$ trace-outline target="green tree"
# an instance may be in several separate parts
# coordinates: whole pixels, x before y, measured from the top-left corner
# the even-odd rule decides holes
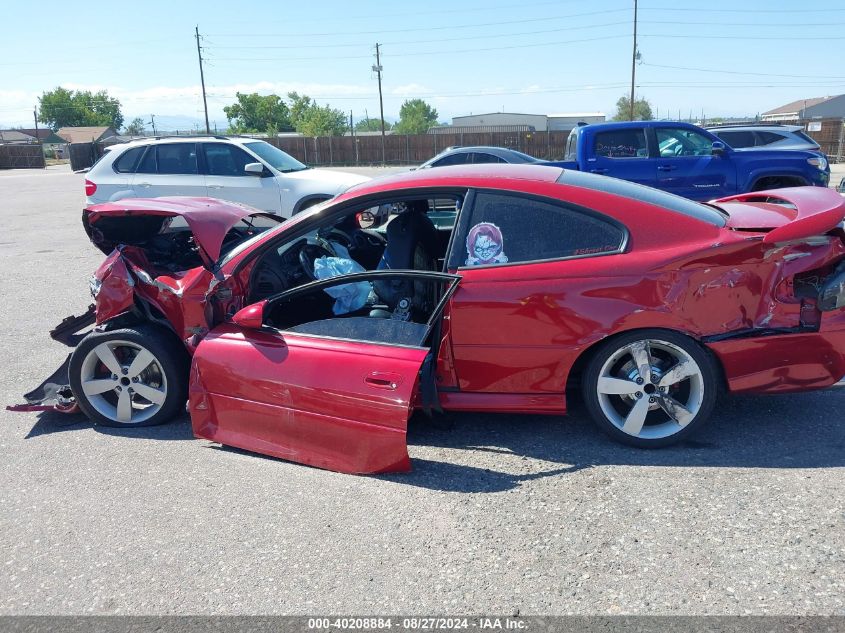
[[[381,123],[380,119],[371,119],[369,118],[358,121],[355,125],[355,131],[381,131]],[[389,122],[385,121],[384,126],[385,130],[390,130],[394,126]]]
[[[296,131],[306,136],[331,136],[342,135],[348,129],[346,115],[343,111],[331,108],[329,105],[319,106],[316,102],[306,95],[301,95],[296,92],[290,92],[288,96],[290,103],[289,109],[291,121]]]
[[[634,116],[633,120],[652,120],[654,117],[650,103],[644,98],[634,99]],[[617,110],[613,120],[620,121],[627,121],[631,120],[630,103],[630,98],[627,96],[623,96],[618,99],[616,106]]]
[[[129,135],[135,136],[143,134],[145,130],[145,123],[143,119],[139,117],[135,117],[124,129],[124,134]]]
[[[44,92],[39,99],[39,120],[56,130],[62,127],[73,126],[109,126],[119,129],[124,120],[121,110],[120,102],[115,98],[109,96],[105,90],[94,93],[87,91],[74,91],[57,86],[56,90]]]
[[[229,122],[230,128],[234,133],[246,133],[251,132],[275,134],[281,131],[292,131],[290,111],[282,98],[275,94],[267,95],[236,93],[237,102],[223,108]]]
[[[411,99],[404,102],[400,109],[400,118],[394,129],[394,131],[400,134],[423,134],[427,132],[429,128],[437,124],[437,119],[438,115],[437,110],[433,108],[421,99]]]

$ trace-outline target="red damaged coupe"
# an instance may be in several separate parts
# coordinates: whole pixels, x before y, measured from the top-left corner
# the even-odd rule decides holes
[[[406,426],[412,409],[562,414],[578,389],[596,423],[614,439],[639,447],[660,447],[686,438],[706,421],[720,391],[770,393],[826,388],[845,377],[845,200],[833,190],[807,187],[744,194],[703,204],[623,181],[548,166],[482,166],[409,173],[364,183],[285,222],[243,206],[205,198],[135,199],[87,207],[82,220],[92,242],[109,255],[90,283],[96,304],[88,315],[65,319],[53,336],[76,346],[63,368],[27,397],[25,408],[80,409],[97,424],[135,426],[163,423],[188,407],[196,437],[345,473],[371,473],[407,470]],[[68,335],[97,320],[95,328],[83,338]]]

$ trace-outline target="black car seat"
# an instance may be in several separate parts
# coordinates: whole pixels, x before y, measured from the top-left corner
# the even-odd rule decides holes
[[[417,200],[405,204],[407,210],[401,213],[387,224],[386,231],[387,242],[379,269],[388,270],[410,269],[414,270],[437,271],[437,256],[438,236],[436,227],[427,214],[428,208],[428,200]],[[403,280],[391,280],[389,281],[375,281],[374,286],[375,292],[390,310],[394,309],[402,298],[410,298],[412,309],[421,310],[434,307],[430,303],[436,284],[431,282]]]

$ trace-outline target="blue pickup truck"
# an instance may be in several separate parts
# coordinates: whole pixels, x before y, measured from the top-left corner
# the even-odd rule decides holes
[[[576,127],[567,139],[565,160],[552,163],[557,166],[610,176],[654,187],[692,199],[705,200],[752,191],[804,185],[828,186],[830,171],[826,157],[818,152],[790,150],[735,150],[706,130],[691,124],[669,121],[637,121],[600,123]]]

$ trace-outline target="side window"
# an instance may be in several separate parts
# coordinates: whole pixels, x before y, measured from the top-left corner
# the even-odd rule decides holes
[[[757,137],[757,146],[763,146],[771,144],[775,142],[784,140],[786,138],[784,136],[773,132],[767,131],[756,131],[755,133]]]
[[[702,156],[712,154],[712,141],[707,137],[693,130],[682,128],[659,128],[655,129],[660,156],[665,157]]]
[[[475,164],[503,163],[507,162],[502,159],[491,154],[485,153],[476,152],[471,154],[472,158],[471,162]]]
[[[596,156],[611,158],[644,158],[648,156],[645,133],[645,129],[623,129],[596,133],[594,141],[594,152]]]
[[[515,194],[478,192],[468,218],[462,218],[460,232],[455,239],[449,267],[454,268],[469,266],[525,262],[619,252],[624,246],[626,234],[621,226],[588,210],[570,206],[558,201],[546,200]]]
[[[137,173],[152,174],[157,173],[156,148],[155,146],[149,146],[145,149],[147,150],[140,162],[136,170]]]
[[[120,173],[133,173],[137,164],[146,148],[142,146],[130,149],[124,152],[114,163],[114,170]]]
[[[568,136],[566,146],[564,160],[568,161],[572,161],[577,160],[577,154],[576,150],[577,144],[577,135],[574,131]]]
[[[445,157],[434,163],[432,166],[436,167],[454,165],[467,164],[470,154],[466,152],[460,152]]]
[[[196,143],[169,143],[156,146],[159,174],[198,174],[197,162]]]
[[[754,134],[750,131],[720,131],[717,135],[730,146],[734,148],[738,148],[753,147],[755,143]]]
[[[225,176],[245,176],[244,168],[246,164],[253,163],[258,161],[236,146],[219,143],[203,143],[202,145],[205,155],[207,170],[208,175]]]

